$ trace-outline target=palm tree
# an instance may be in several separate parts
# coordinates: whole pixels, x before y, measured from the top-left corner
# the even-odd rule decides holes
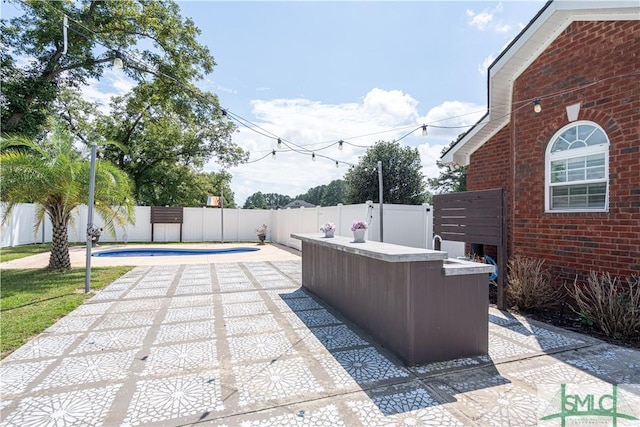
[[[35,203],[37,207],[36,223],[34,229],[38,228],[47,213],[53,226],[52,245],[48,268],[54,270],[71,268],[68,241],[68,225],[74,211],[79,205],[88,203],[90,164],[74,147],[71,135],[61,128],[56,128],[41,145],[22,137],[3,138],[0,144],[0,197],[6,208],[2,221],[5,222],[13,207],[18,203]],[[132,184],[127,174],[109,162],[101,161],[96,164],[95,195],[95,210],[105,221],[105,228],[113,234],[115,230],[114,224],[121,225],[133,221],[133,209]]]

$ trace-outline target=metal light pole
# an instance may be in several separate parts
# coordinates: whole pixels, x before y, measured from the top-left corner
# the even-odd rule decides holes
[[[221,212],[221,243],[224,243],[224,191],[222,185],[221,187],[221,196],[220,200]]]
[[[90,292],[91,268],[91,261],[92,241],[94,229],[93,224],[94,190],[95,192],[96,156],[97,145],[95,141],[91,142],[90,170],[89,184],[88,207],[87,232],[86,253],[86,264],[85,287],[85,294]]]
[[[380,216],[380,242],[383,242],[383,193],[382,162],[378,160],[377,164],[378,168],[379,191]]]

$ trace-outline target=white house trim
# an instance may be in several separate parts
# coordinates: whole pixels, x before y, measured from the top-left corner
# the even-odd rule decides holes
[[[543,9],[489,67],[488,72],[488,113],[460,140],[440,158],[444,163],[466,165],[470,163],[470,156],[509,122],[511,118],[511,109],[513,94],[513,83],[535,60],[573,21],[585,21],[640,20],[640,7],[638,1],[568,1],[556,0],[546,4]],[[522,108],[532,108],[532,106],[526,105]]]

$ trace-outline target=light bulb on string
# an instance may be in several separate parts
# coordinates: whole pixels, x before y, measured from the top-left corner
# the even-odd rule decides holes
[[[115,57],[113,63],[114,68],[118,69],[122,69],[124,65],[122,55],[120,51],[115,51]]]
[[[343,146],[344,142],[345,141],[341,140],[338,143],[338,148],[339,150],[343,150]]]
[[[222,112],[222,120],[224,124],[227,124],[228,122],[228,116],[226,110],[223,109]]]
[[[542,109],[539,97],[533,100],[534,107],[534,111],[535,113],[539,113],[543,110]]]
[[[428,125],[424,124],[422,126],[422,134],[423,136],[427,136],[428,135],[427,126]]]
[[[338,168],[339,168],[339,162],[337,161],[335,161],[335,167]]]
[[[277,141],[277,148],[280,149],[281,149],[282,145],[282,142],[280,138],[278,138]]]
[[[274,150],[272,150],[272,159],[275,160],[276,156],[276,151]]]
[[[316,161],[316,157],[315,153],[312,153],[312,161],[316,162],[314,161]]]

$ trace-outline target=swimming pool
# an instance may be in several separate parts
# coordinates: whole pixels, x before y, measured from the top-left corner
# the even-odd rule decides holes
[[[187,249],[165,248],[138,248],[116,249],[106,250],[93,253],[92,256],[97,257],[136,257],[159,256],[175,256],[198,255],[211,255],[220,254],[241,253],[258,251],[260,248],[239,247],[237,248],[205,249]]]

